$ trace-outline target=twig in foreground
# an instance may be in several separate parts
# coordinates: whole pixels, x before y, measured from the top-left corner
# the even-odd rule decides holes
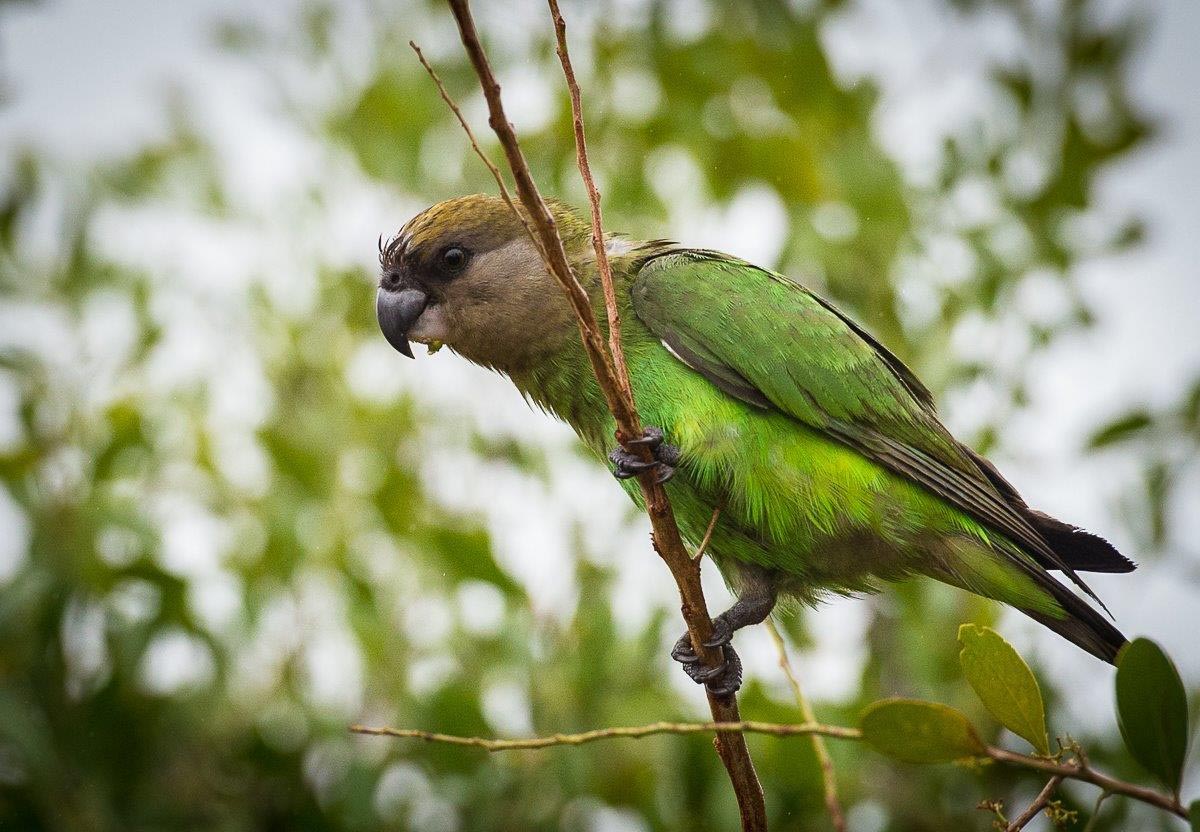
[[[813,748],[821,770],[824,800],[833,828],[838,832],[846,832],[846,822],[838,793],[836,775],[831,757],[822,735],[814,732],[810,735]],[[776,646],[779,656],[779,664],[790,683],[804,724],[816,724],[815,715],[788,657],[785,641],[772,619],[768,618],[766,622],[767,628]]]
[[[1002,748],[990,746],[986,750],[986,756],[995,761],[1018,766],[1069,779],[1089,783],[1099,787],[1104,791],[1129,797],[1156,807],[1187,820],[1187,810],[1176,797],[1158,792],[1152,789],[1123,781],[1096,770],[1081,762],[1070,761],[1063,763],[1051,759],[1023,754]]]
[[[663,734],[730,733],[757,733],[782,737],[806,735],[820,735],[846,739],[858,739],[861,735],[857,729],[817,724],[794,725],[753,721],[686,723],[658,722],[640,726],[607,728],[572,734],[556,734],[540,737],[506,740],[448,735],[416,729],[401,729],[355,725],[350,728],[352,732],[364,735],[417,739],[425,741],[480,748],[490,752],[517,750],[534,750],[557,746],[576,746],[601,740],[619,738],[635,739]]]
[[[1063,782],[1063,775],[1052,776],[1031,804],[1016,818],[1007,826],[1006,832],[1018,832],[1026,827],[1042,810],[1046,808],[1059,785]]]
[[[563,734],[508,740],[448,735],[416,729],[400,729],[385,727],[351,726],[351,732],[367,735],[407,738],[483,749],[490,752],[542,749],[555,746],[574,746],[607,739],[625,738],[633,739],[662,734],[690,734],[714,732],[721,736],[734,734],[753,733],[779,737],[816,736],[848,740],[863,740],[862,732],[858,728],[817,723],[790,724],[738,720],[740,721],[691,723],[658,722],[640,726],[604,728],[575,734]],[[1125,796],[1168,812],[1186,820],[1188,810],[1173,796],[1115,778],[1076,761],[1060,762],[1050,758],[1028,755],[989,745],[984,752],[985,757],[1004,764],[1052,775],[1051,780],[1073,780],[1092,784],[1103,790],[1095,812],[1104,799],[1113,795]]]
[[[1107,791],[1101,791],[1097,798],[1087,824],[1084,829],[1084,832],[1092,832],[1098,822],[1104,802],[1112,795]]]

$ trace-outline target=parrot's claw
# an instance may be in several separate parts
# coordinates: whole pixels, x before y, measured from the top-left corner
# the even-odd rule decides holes
[[[662,429],[655,426],[644,426],[643,431],[641,438],[630,440],[624,444],[628,445],[644,445],[653,450],[663,444],[665,437]]]
[[[712,635],[704,642],[704,646],[713,648],[723,646],[729,644],[734,634],[734,628],[723,613],[712,620]]]
[[[698,658],[693,648],[690,636],[690,633],[686,633],[677,641],[672,650],[670,656],[676,661],[686,665],[687,664],[696,662]]]
[[[609,455],[609,459],[614,465],[614,476],[619,479],[629,479],[651,470],[658,470],[654,481],[660,485],[671,479],[674,475],[680,460],[680,452],[678,448],[665,442],[662,429],[647,425],[641,438],[628,441],[627,446],[644,446],[651,451],[654,460],[648,461],[622,447],[615,448]]]
[[[723,697],[733,694],[740,688],[742,679],[742,663],[732,646],[727,643],[722,646],[723,661],[713,668],[702,664],[692,648],[689,634],[685,633],[676,644],[671,653],[672,658],[681,663],[685,672],[694,682],[705,685],[712,694]]]

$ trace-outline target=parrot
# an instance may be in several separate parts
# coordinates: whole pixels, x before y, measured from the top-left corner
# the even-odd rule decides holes
[[[742,685],[742,664],[731,642],[735,631],[765,621],[781,600],[810,606],[831,597],[873,594],[890,582],[924,576],[1015,608],[1099,659],[1113,664],[1126,638],[1092,603],[1108,611],[1078,573],[1126,573],[1136,566],[1105,539],[1030,507],[992,463],[955,438],[938,418],[932,393],[897,356],[838,307],[790,277],[720,252],[606,232],[604,240],[621,320],[621,344],[645,434],[630,441],[653,451],[649,460],[616,443],[616,425],[590,366],[571,305],[546,266],[518,208],[498,196],[479,194],[446,199],[410,219],[394,236],[379,238],[378,324],[389,344],[411,359],[413,341],[450,351],[507,377],[531,405],[566,422],[599,461],[606,461],[636,503],[643,500],[634,478],[648,471],[665,485],[683,539],[695,548],[706,537],[708,554],[736,600],[713,620],[712,646],[723,659],[716,667],[703,666],[686,632],[670,652],[692,679],[717,696],[729,696]],[[563,201],[546,200],[573,272],[587,292],[598,320],[604,321],[604,296],[588,219]]]

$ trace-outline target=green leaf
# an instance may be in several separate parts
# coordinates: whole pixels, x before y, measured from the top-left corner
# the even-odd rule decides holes
[[[1148,639],[1139,638],[1127,645],[1118,656],[1118,669],[1116,677],[1116,704],[1120,732],[1132,756],[1175,794],[1179,792],[1188,739],[1188,719],[1186,695],[1179,673],[1170,659],[1157,644]]]
[[[1190,805],[1188,813],[1190,825],[1192,832],[1200,832],[1200,800],[1195,800]]]
[[[985,752],[985,747],[966,716],[954,708],[937,703],[905,699],[890,699],[872,703],[863,713],[860,724],[864,739],[880,753],[904,762],[927,763],[947,762],[968,757],[979,756]]]
[[[1135,410],[1111,422],[1094,432],[1088,442],[1089,449],[1098,449],[1119,443],[1144,430],[1152,424],[1152,418],[1148,411],[1142,410]]]
[[[959,656],[964,675],[988,711],[1007,729],[1027,740],[1039,754],[1049,755],[1049,747],[1043,698],[1038,684],[1031,670],[1014,648],[993,629],[972,624],[963,624],[959,630],[958,638],[962,648]]]

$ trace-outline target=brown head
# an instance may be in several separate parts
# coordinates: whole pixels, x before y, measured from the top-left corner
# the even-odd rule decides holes
[[[520,219],[500,197],[472,195],[440,202],[409,221],[396,236],[380,245],[381,278],[377,295],[377,315],[382,332],[397,350],[412,358],[408,341],[443,343],[475,362],[509,372],[531,364],[575,333],[570,309],[553,277],[546,270]],[[556,218],[568,244],[576,243],[581,227],[586,242],[586,226],[565,207],[555,206]]]

